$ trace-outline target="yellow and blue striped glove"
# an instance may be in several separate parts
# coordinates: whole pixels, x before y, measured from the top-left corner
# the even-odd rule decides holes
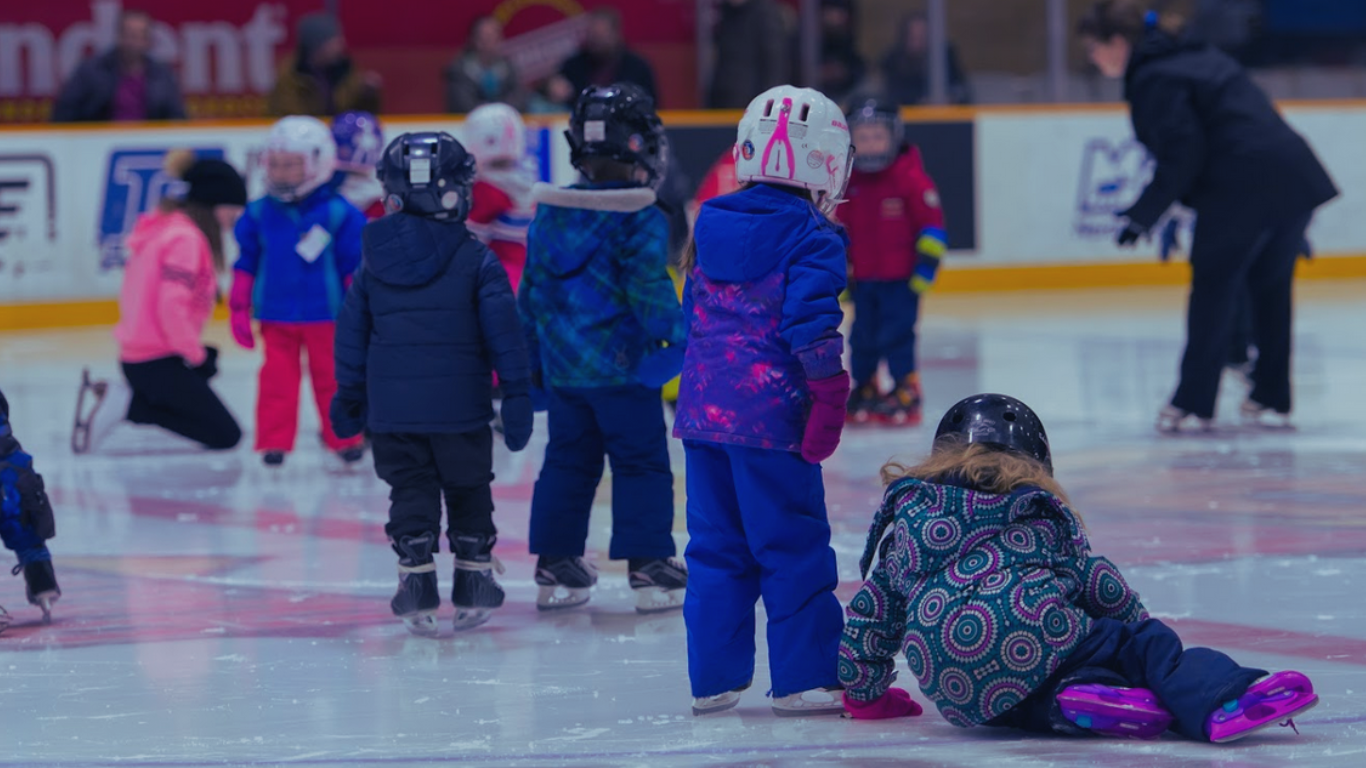
[[[921,233],[916,245],[918,254],[917,262],[910,283],[911,289],[918,294],[923,294],[931,288],[935,280],[943,257],[947,251],[946,233],[942,229],[935,227],[926,227]]]

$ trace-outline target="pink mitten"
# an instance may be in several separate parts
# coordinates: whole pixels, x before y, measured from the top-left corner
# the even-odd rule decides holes
[[[922,707],[912,699],[907,691],[899,688],[891,688],[883,695],[872,702],[862,702],[851,699],[846,691],[842,701],[849,716],[855,719],[886,719],[921,715],[923,711]]]
[[[817,464],[831,456],[837,448],[846,416],[847,403],[850,392],[850,379],[847,371],[840,371],[837,375],[814,381],[808,381],[808,388],[812,397],[812,406],[805,429],[801,449],[802,458],[813,464]]]
[[[251,325],[251,313],[254,276],[239,270],[235,270],[229,301],[231,331],[235,341],[245,349],[253,349],[255,345]]]

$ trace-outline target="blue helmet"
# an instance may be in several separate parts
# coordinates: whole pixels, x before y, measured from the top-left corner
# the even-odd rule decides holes
[[[337,171],[371,172],[378,164],[385,145],[382,127],[376,116],[368,112],[358,111],[349,111],[336,116],[332,124],[332,133],[337,147],[336,164]]]
[[[400,212],[446,220],[463,221],[469,212],[475,175],[475,160],[453,136],[444,132],[403,133],[389,144],[378,164],[377,175],[385,192],[385,206],[391,212]]]
[[[640,87],[631,83],[617,83],[609,86],[588,86],[580,95],[573,108],[566,137],[570,146],[572,164],[581,170],[587,157],[602,157],[645,170],[648,175],[647,186],[658,189],[667,170],[669,146],[663,125],[656,111],[653,99]]]

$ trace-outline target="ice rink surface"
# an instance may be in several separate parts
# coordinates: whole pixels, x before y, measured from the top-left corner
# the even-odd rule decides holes
[[[499,447],[495,494],[509,602],[486,627],[454,637],[443,606],[444,635],[436,640],[410,637],[388,611],[396,564],[383,536],[388,493],[368,466],[347,471],[316,441],[317,419],[305,397],[300,446],[282,470],[266,470],[247,445],[227,455],[207,455],[135,427],[114,435],[102,456],[73,457],[67,443],[81,367],[116,370],[108,329],[0,334],[0,383],[11,401],[16,431],[46,477],[58,512],[58,538],[51,543],[64,596],[49,627],[24,600],[21,578],[0,579],[0,599],[16,622],[0,639],[0,766],[419,766],[449,764],[520,766],[1165,766],[1366,766],[1366,292],[1363,282],[1302,283],[1298,301],[1295,432],[1258,432],[1232,424],[1242,390],[1230,378],[1221,405],[1227,426],[1212,436],[1161,437],[1151,425],[1173,385],[1183,331],[1183,294],[1177,289],[932,297],[920,330],[928,422],[967,393],[997,390],[1023,398],[1040,413],[1052,436],[1058,475],[1088,523],[1095,550],[1117,561],[1155,615],[1170,620],[1188,643],[1218,647],[1246,664],[1309,673],[1323,701],[1298,723],[1301,735],[1275,728],[1224,748],[1170,737],[1154,742],[1039,737],[1003,730],[953,728],[931,708],[922,718],[885,722],[774,718],[767,707],[765,667],[735,712],[704,718],[690,716],[683,618],[636,615],[623,564],[598,559],[603,578],[587,610],[538,615],[526,542],[529,502],[544,443],[543,420],[530,449],[514,456]],[[913,430],[851,429],[824,472],[845,601],[858,587],[856,563],[879,492],[877,468],[892,455],[914,460],[928,449],[931,427]],[[250,433],[258,358],[229,346],[225,328],[213,329],[224,354],[218,388]],[[600,490],[590,549],[605,550],[609,485]],[[675,444],[678,542],[684,544],[681,447]],[[441,556],[442,589],[449,592],[449,555]]]

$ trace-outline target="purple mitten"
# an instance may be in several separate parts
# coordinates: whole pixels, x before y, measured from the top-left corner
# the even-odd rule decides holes
[[[842,701],[849,716],[855,719],[865,719],[870,720],[895,718],[921,715],[923,711],[922,707],[912,699],[907,691],[899,688],[890,688],[879,698],[870,702],[862,702],[851,699],[846,691]]]
[[[808,463],[817,464],[831,456],[837,448],[846,417],[846,409],[851,387],[848,373],[842,370],[837,374],[828,378],[807,382],[812,398],[812,403],[802,442],[801,455]]]

